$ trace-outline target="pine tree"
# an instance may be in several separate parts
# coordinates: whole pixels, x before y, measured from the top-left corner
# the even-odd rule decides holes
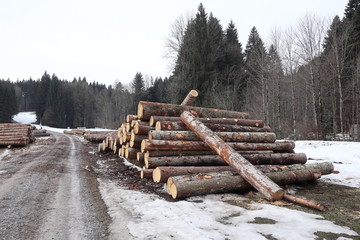
[[[141,73],[139,72],[137,72],[133,80],[132,85],[133,92],[134,96],[134,109],[136,108],[139,101],[142,100],[143,100],[145,92],[145,85],[143,77]]]

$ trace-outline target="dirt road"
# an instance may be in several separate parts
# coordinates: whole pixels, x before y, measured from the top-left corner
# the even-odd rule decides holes
[[[39,141],[23,149],[7,150],[9,153],[0,162],[0,239],[105,239],[109,236],[108,227],[111,221],[104,203],[98,190],[96,176],[93,172],[86,170],[86,160],[83,156],[82,151],[85,145],[76,137],[53,132],[51,137],[43,141]]]

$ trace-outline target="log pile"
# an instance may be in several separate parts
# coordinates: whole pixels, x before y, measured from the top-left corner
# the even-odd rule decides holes
[[[197,95],[197,91],[189,93],[181,105],[139,101],[137,115],[128,115],[125,122],[121,124],[116,135],[107,136],[108,140],[99,144],[98,153],[110,150],[141,168],[141,178],[149,178],[158,183],[166,183],[167,192],[175,199],[179,199],[195,195],[243,190],[254,187],[270,201],[279,200],[284,198],[290,201],[301,202],[296,198],[288,197],[277,184],[287,184],[299,182],[313,181],[325,174],[333,173],[332,163],[306,164],[307,158],[304,153],[294,153],[295,143],[290,141],[277,141],[276,136],[269,126],[265,126],[264,121],[249,119],[249,113],[188,106]],[[310,201],[304,201],[319,210],[324,208]]]
[[[36,137],[43,137],[50,136],[50,135],[47,131],[46,129],[34,129],[33,131],[33,135]]]
[[[7,146],[9,149],[13,146],[24,146],[35,140],[35,138],[33,132],[33,128],[34,127],[29,124],[7,123],[2,123],[4,124],[0,124],[0,146]]]

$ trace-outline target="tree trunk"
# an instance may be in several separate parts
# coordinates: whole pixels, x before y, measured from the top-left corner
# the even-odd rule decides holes
[[[183,111],[189,111],[195,114],[199,117],[206,117],[213,118],[211,117],[220,118],[224,117],[227,118],[236,118],[245,119],[249,117],[249,113],[230,111],[219,109],[207,108],[188,106],[177,105],[173,104],[159,103],[152,102],[140,101],[138,105],[138,115],[141,120],[149,120],[151,116],[172,116],[179,117]]]
[[[175,199],[180,199],[192,196],[215,193],[223,193],[248,189],[252,186],[242,177],[232,172],[217,172],[215,173],[204,173],[189,175],[169,177],[167,184],[171,185],[166,187],[170,189],[171,196]],[[313,181],[317,179],[321,176],[321,172],[314,170],[295,170],[297,171],[280,172],[266,173],[265,175],[270,179],[280,184],[289,184],[299,182]]]
[[[198,151],[208,151],[212,149],[205,143],[200,141],[186,141],[164,140],[153,140],[143,139],[141,146],[141,151],[143,152],[151,150],[172,150],[191,151],[195,150]],[[286,142],[264,143],[248,143],[230,142],[226,142],[227,145],[235,150],[257,150],[255,151],[262,150],[285,151],[293,150],[295,146],[293,142]],[[222,141],[218,136],[217,138]]]
[[[228,164],[219,156],[217,155],[209,155],[187,156],[175,156],[153,157],[148,157],[145,155],[144,159],[146,168],[154,168],[160,166],[185,166],[224,165]],[[265,164],[277,165],[305,164],[307,162],[307,158],[305,154],[301,153],[270,153],[248,154],[243,154],[242,152],[242,156],[253,165],[267,165]]]
[[[259,132],[215,132],[215,134],[225,141],[228,142],[244,142],[261,143],[259,142],[266,143],[274,143],[276,139],[275,133],[267,132],[265,133]],[[150,131],[148,136],[149,140],[174,140],[195,141],[200,141],[200,139],[194,132],[190,131]]]
[[[134,120],[138,120],[138,116],[136,115],[127,115],[126,118],[126,122],[129,123],[133,121]]]
[[[140,150],[136,148],[134,148],[129,147],[125,149],[125,158],[128,159],[134,160],[137,159],[137,152]]]
[[[255,168],[252,164],[234,150],[235,144],[232,146],[227,144],[213,133],[212,131],[199,121],[189,112],[186,111],[181,114],[181,118],[184,123],[193,131],[209,146],[215,151],[216,151],[219,156],[234,169],[248,182],[255,188],[264,195],[267,200],[272,201],[279,200],[283,198],[284,192],[281,188],[260,171]],[[249,143],[243,144],[248,145]],[[293,145],[292,149],[295,147]],[[258,150],[257,148],[254,149]]]
[[[245,126],[237,125],[223,124],[205,123],[206,126],[213,131],[220,132],[271,132],[271,128],[267,126],[263,127],[257,127]],[[188,131],[189,129],[183,122],[179,121],[158,121],[155,126],[155,130],[172,131]]]

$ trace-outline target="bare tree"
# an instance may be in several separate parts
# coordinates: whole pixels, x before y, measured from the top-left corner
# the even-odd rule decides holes
[[[291,100],[292,123],[293,139],[296,140],[297,133],[296,126],[296,112],[295,97],[294,76],[295,72],[298,66],[298,60],[296,55],[294,54],[295,50],[294,32],[293,28],[289,27],[285,32],[284,38],[283,41],[283,52],[282,56],[286,74],[290,78]]]
[[[164,57],[169,60],[170,60],[169,71],[172,71],[175,65],[181,45],[182,45],[186,28],[188,24],[193,18],[193,14],[192,14],[186,13],[188,14],[181,15],[177,18],[171,26],[170,28],[170,32],[165,42],[165,47],[166,51]]]
[[[324,38],[325,34],[325,28],[324,19],[320,18],[313,14],[306,14],[305,17],[300,20],[297,26],[296,31],[294,31],[295,43],[297,47],[295,52],[301,61],[302,64],[307,64],[309,71],[311,95],[312,97],[312,109],[314,124],[314,128],[318,131],[318,117],[317,110],[316,91],[319,95],[319,100],[318,104],[321,104],[321,92],[318,88],[318,92],[315,87],[316,85],[315,81],[316,79],[315,75],[315,71],[318,66],[318,59],[322,52],[322,42]],[[318,137],[318,132],[316,132],[316,136]]]

